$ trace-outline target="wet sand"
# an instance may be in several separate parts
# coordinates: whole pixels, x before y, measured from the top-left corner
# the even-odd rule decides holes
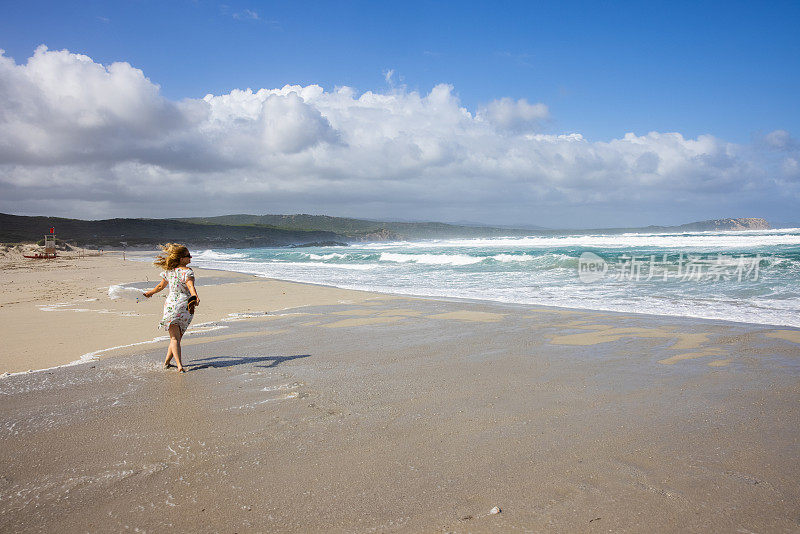
[[[104,353],[98,362],[0,378],[0,531],[165,531],[482,532],[486,531],[783,532],[800,531],[800,448],[797,423],[800,419],[800,330],[692,319],[470,302],[451,302],[355,292],[249,278],[199,288],[204,306],[218,300],[211,289],[218,288],[232,310],[206,308],[205,326],[184,341],[186,375],[160,369],[165,346],[159,341]],[[106,318],[111,313],[36,311],[40,315]]]
[[[159,271],[150,261],[156,254],[142,252],[128,253],[125,261],[121,252],[107,252],[97,258],[63,254],[57,260],[28,260],[12,256],[0,256],[0,322],[3,326],[3,342],[0,346],[0,374],[42,369],[67,364],[83,357],[117,355],[125,351],[107,351],[108,348],[145,343],[167,334],[156,326],[162,317],[165,291],[141,303],[108,299],[109,285],[123,284],[142,289],[154,288],[159,280]],[[341,301],[359,302],[372,294],[328,287],[271,280],[238,273],[199,269],[195,267],[198,293],[202,300],[189,335],[200,330],[203,323],[227,318],[240,314],[273,312],[310,303],[331,304]]]

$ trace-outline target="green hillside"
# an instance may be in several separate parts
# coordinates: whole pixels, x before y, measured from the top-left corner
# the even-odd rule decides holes
[[[54,226],[59,239],[81,246],[86,245],[112,247],[117,247],[124,243],[128,246],[152,245],[172,241],[209,246],[228,247],[279,246],[337,240],[341,241],[342,237],[332,232],[293,230],[260,225],[239,226],[216,224],[198,224],[168,219],[114,219],[90,221],[52,217],[32,217],[0,214],[0,242],[36,242]]]
[[[307,231],[326,231],[333,232],[354,240],[374,239],[381,236],[385,239],[429,239],[491,237],[529,235],[535,231],[528,229],[514,229],[478,226],[464,226],[433,222],[394,222],[304,214],[288,215],[252,215],[240,214],[215,217],[186,218],[177,220],[198,224],[253,225],[266,225],[288,229]]]

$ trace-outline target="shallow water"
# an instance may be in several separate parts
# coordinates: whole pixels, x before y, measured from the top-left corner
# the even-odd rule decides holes
[[[492,301],[730,320],[763,324],[800,326],[800,228],[758,231],[694,232],[663,234],[634,233],[611,235],[534,236],[515,238],[435,240],[408,242],[365,243],[346,247],[225,249],[200,251],[194,255],[194,266],[257,274],[275,278],[381,292],[488,300]],[[579,266],[587,266],[587,252],[607,267],[601,277],[590,282],[579,274]]]

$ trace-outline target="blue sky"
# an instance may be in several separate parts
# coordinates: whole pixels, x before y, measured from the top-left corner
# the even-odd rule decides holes
[[[545,102],[555,117],[548,129],[558,133],[578,131],[591,140],[605,140],[630,132],[679,131],[690,137],[708,133],[736,142],[747,142],[754,133],[782,129],[797,132],[800,121],[800,2],[491,2],[160,2],[30,2],[7,3],[0,24],[1,46],[20,63],[40,44],[85,54],[102,63],[125,61],[144,71],[169,98],[200,97],[237,88],[281,87],[285,84],[319,84],[328,89],[347,84],[361,91],[385,89],[384,71],[394,69],[397,83],[425,92],[438,83],[451,83],[468,109],[502,96]]]
[[[0,48],[19,65],[24,65],[39,45],[88,56],[99,65],[126,62],[160,87],[160,97],[172,102],[226,94],[236,89],[278,89],[288,84],[321,86],[327,93],[346,85],[358,95],[366,92],[428,95],[437,84],[448,84],[456,101],[474,115],[500,98],[544,104],[548,112],[536,120],[536,134],[580,134],[587,142],[613,142],[629,132],[636,134],[679,132],[686,140],[707,135],[742,148],[737,157],[770,175],[769,164],[789,169],[790,198],[795,192],[791,161],[745,154],[772,132],[784,132],[783,153],[795,146],[800,128],[800,31],[800,2],[609,2],[310,2],[39,2],[6,2],[0,20]],[[307,208],[355,216],[356,205],[337,204],[331,199]],[[451,208],[448,218],[494,220],[491,212]],[[666,209],[656,224],[671,217],[695,217],[700,215],[700,199],[695,208]],[[592,221],[612,223],[618,219],[600,213],[612,207],[597,205]],[[726,204],[733,210],[747,208],[746,193]],[[501,222],[523,222],[525,209]],[[788,208],[776,203],[779,218],[790,217]],[[418,215],[432,218],[438,211],[432,205]],[[758,207],[772,206],[771,197],[758,198]],[[304,211],[300,202],[289,205]]]

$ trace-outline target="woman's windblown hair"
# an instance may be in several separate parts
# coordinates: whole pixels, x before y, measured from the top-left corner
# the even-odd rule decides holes
[[[158,266],[165,270],[172,270],[179,266],[181,258],[189,253],[187,247],[176,243],[168,243],[164,245],[159,245],[163,253],[157,256],[154,265]]]

